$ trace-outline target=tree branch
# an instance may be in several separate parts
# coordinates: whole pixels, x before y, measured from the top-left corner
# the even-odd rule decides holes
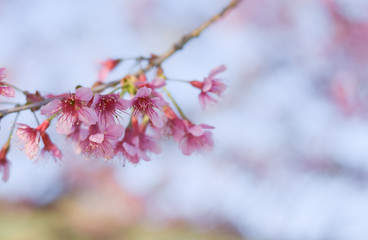
[[[174,44],[165,52],[163,54],[156,57],[149,61],[148,65],[141,70],[133,74],[137,76],[143,72],[147,72],[153,68],[161,65],[162,63],[176,52],[182,49],[186,44],[188,42],[194,38],[198,37],[204,30],[215,22],[229,11],[237,6],[241,0],[232,0],[228,5],[217,14],[213,16],[208,20],[192,31],[182,36],[179,41]],[[26,104],[21,106],[16,107],[2,110],[0,110],[0,119],[8,114],[23,111],[28,109],[37,108],[47,104],[54,99],[47,99],[40,102],[30,104]],[[96,86],[91,89],[95,92],[101,92],[106,89],[120,84],[120,79],[115,81],[109,82],[105,84],[101,84]]]

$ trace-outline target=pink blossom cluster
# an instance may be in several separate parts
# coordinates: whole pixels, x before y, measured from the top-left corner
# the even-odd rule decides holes
[[[194,124],[185,116],[179,106],[170,95],[165,99],[163,92],[168,93],[165,87],[168,81],[159,68],[156,78],[149,82],[144,74],[137,76],[127,76],[122,79],[118,88],[108,94],[96,93],[92,88],[80,87],[73,93],[48,96],[41,96],[38,92],[27,98],[28,101],[39,101],[49,98],[54,99],[42,107],[39,112],[48,118],[37,127],[33,128],[25,124],[17,123],[16,134],[23,144],[25,153],[29,159],[34,159],[49,153],[56,160],[62,159],[62,153],[51,140],[46,131],[53,119],[57,119],[56,126],[56,131],[74,143],[76,151],[89,158],[96,158],[111,159],[116,157],[137,165],[142,160],[149,161],[152,153],[158,154],[162,151],[158,142],[169,137],[176,141],[184,156],[203,150],[211,150],[213,146],[212,134],[210,130],[214,128],[205,124]],[[186,81],[191,85],[200,89],[199,100],[203,109],[211,102],[216,102],[214,95],[220,96],[226,87],[216,75],[226,70],[226,66],[219,66],[211,71],[209,75],[202,81]],[[99,75],[99,85],[108,74],[120,61],[106,61]],[[5,158],[8,148],[4,148],[0,154],[0,172],[2,169],[6,180],[9,172],[9,161]],[[40,154],[40,145],[42,141],[44,146]],[[174,104],[175,108],[170,106],[169,99]],[[176,107],[179,117],[175,112]]]

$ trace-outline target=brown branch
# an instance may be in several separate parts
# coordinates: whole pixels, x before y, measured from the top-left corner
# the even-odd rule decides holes
[[[187,42],[199,36],[204,30],[215,22],[229,11],[237,6],[241,0],[232,0],[228,5],[217,14],[213,16],[208,20],[192,31],[182,36],[179,41],[172,45],[167,51],[160,55],[152,59],[148,64],[148,65],[141,70],[132,75],[138,75],[143,72],[147,72],[153,68],[161,65],[162,63],[176,52],[180,50],[185,46]],[[47,104],[54,99],[46,99],[44,101],[20,106],[13,108],[8,109],[0,110],[0,119],[6,115],[12,113],[23,111],[28,109],[37,108]],[[105,84],[101,84],[93,87],[93,92],[101,92],[106,89],[120,84],[120,79],[115,81],[109,82]]]

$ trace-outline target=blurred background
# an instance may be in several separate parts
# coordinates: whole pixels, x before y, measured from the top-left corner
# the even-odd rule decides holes
[[[12,164],[9,182],[0,184],[0,239],[222,239],[348,240],[368,238],[368,67],[368,1],[362,0],[247,0],[165,62],[163,68],[167,77],[191,80],[202,80],[210,70],[223,63],[229,68],[221,76],[228,88],[219,103],[204,111],[200,109],[196,89],[182,83],[169,83],[168,87],[187,115],[196,123],[206,123],[217,127],[214,131],[215,149],[211,152],[184,157],[174,143],[162,142],[163,152],[159,155],[151,155],[152,161],[123,167],[119,159],[107,162],[89,161],[75,154],[70,143],[50,129],[53,141],[64,151],[64,162],[56,163],[51,159],[40,159],[36,162],[26,159],[15,137],[8,157]],[[0,66],[8,69],[11,82],[22,89],[57,94],[73,90],[76,85],[91,86],[96,80],[100,62],[108,58],[135,57],[162,53],[182,36],[222,9],[229,1],[192,0],[182,1],[157,0],[97,1],[0,0]],[[126,62],[109,76],[110,81],[138,69],[134,62]],[[0,145],[4,144],[15,116],[11,115],[1,120]],[[23,112],[17,121],[37,126],[31,113]],[[16,101],[23,102],[23,97],[18,94]]]

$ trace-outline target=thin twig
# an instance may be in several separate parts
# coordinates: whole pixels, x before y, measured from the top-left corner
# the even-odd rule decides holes
[[[217,14],[213,16],[208,20],[192,31],[184,35],[174,44],[165,52],[161,55],[155,57],[149,61],[148,65],[142,69],[131,75],[137,76],[143,72],[147,72],[152,69],[161,65],[162,63],[176,52],[180,50],[191,40],[197,37],[207,28],[232,9],[233,9],[238,5],[241,0],[232,0],[228,5]],[[28,109],[37,108],[47,104],[54,99],[47,99],[40,102],[29,104],[24,105],[17,107],[9,109],[0,110],[0,119],[6,115],[11,113],[23,111]],[[110,87],[114,87],[120,83],[120,80],[116,80],[108,83],[97,85],[91,89],[95,92],[101,92]]]

